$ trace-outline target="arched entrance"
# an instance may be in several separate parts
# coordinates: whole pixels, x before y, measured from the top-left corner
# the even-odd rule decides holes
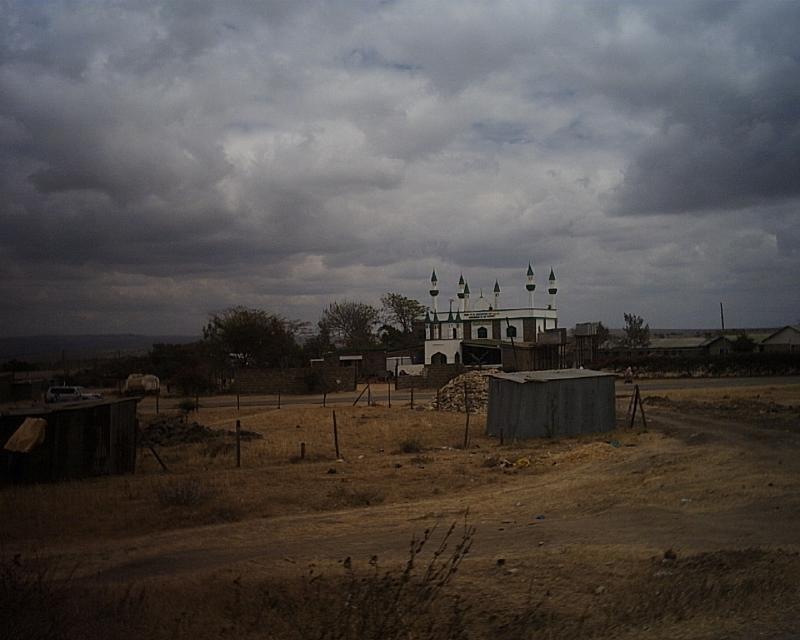
[[[437,352],[431,356],[431,364],[447,364],[447,356],[441,352]]]

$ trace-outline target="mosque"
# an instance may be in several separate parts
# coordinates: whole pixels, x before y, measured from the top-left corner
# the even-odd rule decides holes
[[[551,268],[547,284],[549,302],[546,307],[536,307],[534,303],[536,280],[533,267],[529,262],[525,286],[529,305],[525,308],[503,307],[500,283],[495,281],[492,299],[484,298],[482,291],[477,299],[472,300],[469,284],[462,275],[459,279],[455,298],[450,298],[448,311],[439,311],[437,303],[439,293],[438,280],[435,269],[431,276],[430,285],[431,306],[425,317],[425,364],[445,364],[485,365],[501,363],[503,346],[532,345],[543,342],[544,333],[559,328],[555,298],[558,291],[554,270]],[[457,307],[452,308],[457,299]]]

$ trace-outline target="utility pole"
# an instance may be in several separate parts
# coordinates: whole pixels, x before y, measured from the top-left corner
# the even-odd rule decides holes
[[[724,311],[722,302],[720,302],[720,308],[721,328],[721,329],[724,334],[725,328]]]

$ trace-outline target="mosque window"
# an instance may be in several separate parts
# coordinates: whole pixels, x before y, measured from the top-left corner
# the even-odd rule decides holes
[[[477,338],[480,339],[484,339],[488,338],[488,331],[486,327],[479,327],[477,331]]]

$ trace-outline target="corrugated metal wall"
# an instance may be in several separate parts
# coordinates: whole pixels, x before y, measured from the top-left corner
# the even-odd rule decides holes
[[[541,437],[559,437],[612,430],[615,426],[615,399],[614,378],[606,376],[600,376],[595,378],[587,378],[520,383],[496,378],[489,378],[489,396],[487,422],[487,434],[498,437],[501,429],[505,439]]]
[[[136,457],[136,399],[98,403],[84,406],[74,406],[30,413],[47,420],[45,442],[28,454],[10,453],[0,448],[0,480],[15,482],[49,481],[111,474],[134,473]],[[0,415],[0,446],[5,443],[29,414]]]

